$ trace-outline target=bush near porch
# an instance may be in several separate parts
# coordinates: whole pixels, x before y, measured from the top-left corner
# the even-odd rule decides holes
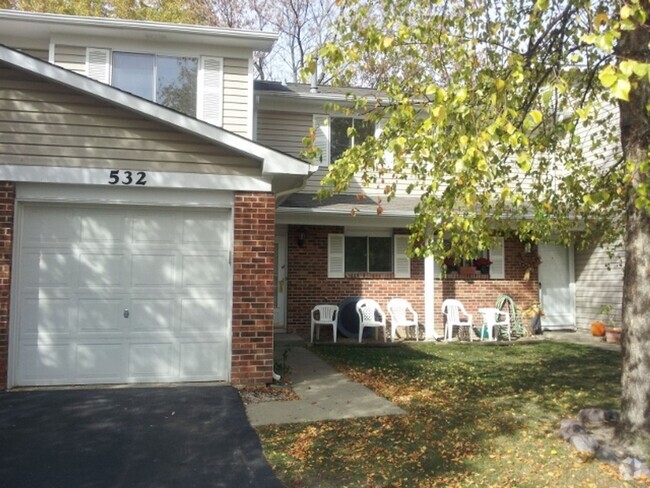
[[[410,344],[395,348],[317,345],[314,350],[344,373],[386,397],[407,411],[406,416],[371,418],[264,427],[259,429],[265,453],[276,473],[289,487],[392,486],[636,486],[619,480],[618,468],[582,457],[556,435],[561,418],[575,417],[580,409],[591,406],[618,408],[620,389],[620,353],[574,344],[540,342],[496,347],[480,347],[469,345]]]

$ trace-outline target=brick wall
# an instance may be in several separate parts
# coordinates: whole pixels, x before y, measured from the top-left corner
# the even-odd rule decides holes
[[[0,182],[0,389],[4,389],[7,387],[8,361],[8,345],[10,294],[13,229],[13,223],[15,199],[15,184],[8,182]]]
[[[289,331],[308,337],[310,330],[310,311],[316,304],[323,303],[337,304],[343,299],[354,296],[360,296],[376,300],[387,314],[386,305],[391,298],[404,298],[410,301],[420,317],[424,318],[424,262],[419,260],[411,260],[411,278],[394,278],[392,273],[354,273],[351,277],[339,279],[327,279],[327,235],[333,233],[343,233],[343,227],[304,226],[306,239],[302,248],[297,245],[297,226],[290,226],[288,233],[288,257],[287,322]],[[329,337],[329,332],[322,328],[321,337]]]
[[[310,329],[310,311],[317,303],[330,303],[337,304],[347,297],[360,296],[377,300],[386,313],[386,303],[392,298],[404,298],[410,301],[419,316],[420,322],[424,324],[424,261],[411,259],[411,279],[393,278],[392,273],[367,274],[351,273],[345,278],[327,279],[327,235],[331,233],[343,233],[343,227],[303,226],[306,238],[302,248],[297,242],[298,226],[288,226],[288,273],[287,322],[289,331],[308,337]],[[538,280],[537,267],[529,265],[529,254],[525,253],[523,244],[514,239],[505,239],[505,280],[474,280],[448,279],[435,281],[435,318],[436,330],[442,335],[443,323],[441,308],[443,299],[456,298],[463,302],[469,313],[473,313],[475,323],[480,324],[481,318],[477,308],[494,305],[499,295],[508,294],[514,299],[518,307],[527,307],[538,300]],[[322,328],[321,337],[329,332]]]
[[[232,358],[231,381],[235,384],[262,384],[271,382],[273,369],[274,266],[275,202],[273,194],[263,193],[237,193],[235,197],[234,224],[233,294],[232,327]]]

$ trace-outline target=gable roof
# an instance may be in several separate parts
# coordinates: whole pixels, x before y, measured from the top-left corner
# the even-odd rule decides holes
[[[5,63],[16,69],[27,72],[54,83],[58,84],[161,123],[215,144],[225,146],[237,153],[260,162],[262,175],[274,177],[274,192],[283,193],[298,190],[303,184],[307,177],[315,171],[317,167],[294,157],[261,145],[229,131],[191,117],[84,76],[38,59],[2,45],[0,45],[0,61]]]

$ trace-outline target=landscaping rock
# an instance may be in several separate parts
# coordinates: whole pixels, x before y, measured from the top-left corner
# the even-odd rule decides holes
[[[644,477],[650,478],[650,469],[646,463],[644,463],[638,459],[629,457],[622,461],[619,467],[619,472],[624,480],[628,481]]]
[[[614,450],[609,447],[605,446],[601,446],[596,453],[596,458],[609,464],[615,465],[619,464],[620,460],[619,456],[617,454]]]
[[[585,453],[596,454],[600,446],[598,441],[592,436],[586,433],[579,433],[572,436],[571,437],[569,442],[574,446],[574,448],[580,452]]]
[[[580,422],[576,420],[570,419],[562,419],[560,428],[558,432],[558,436],[567,441],[573,436],[577,434],[581,434],[586,432],[584,428]]]
[[[578,417],[579,421],[584,424],[597,425],[601,425],[605,423],[615,423],[619,421],[620,415],[618,411],[609,409],[591,408],[580,410]]]

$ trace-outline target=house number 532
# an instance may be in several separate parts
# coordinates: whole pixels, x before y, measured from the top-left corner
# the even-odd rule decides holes
[[[146,176],[147,178],[147,173],[142,171],[134,172],[126,170],[111,170],[109,176],[108,183],[112,185],[120,184],[125,185],[130,185],[134,184],[143,186],[147,184]]]

